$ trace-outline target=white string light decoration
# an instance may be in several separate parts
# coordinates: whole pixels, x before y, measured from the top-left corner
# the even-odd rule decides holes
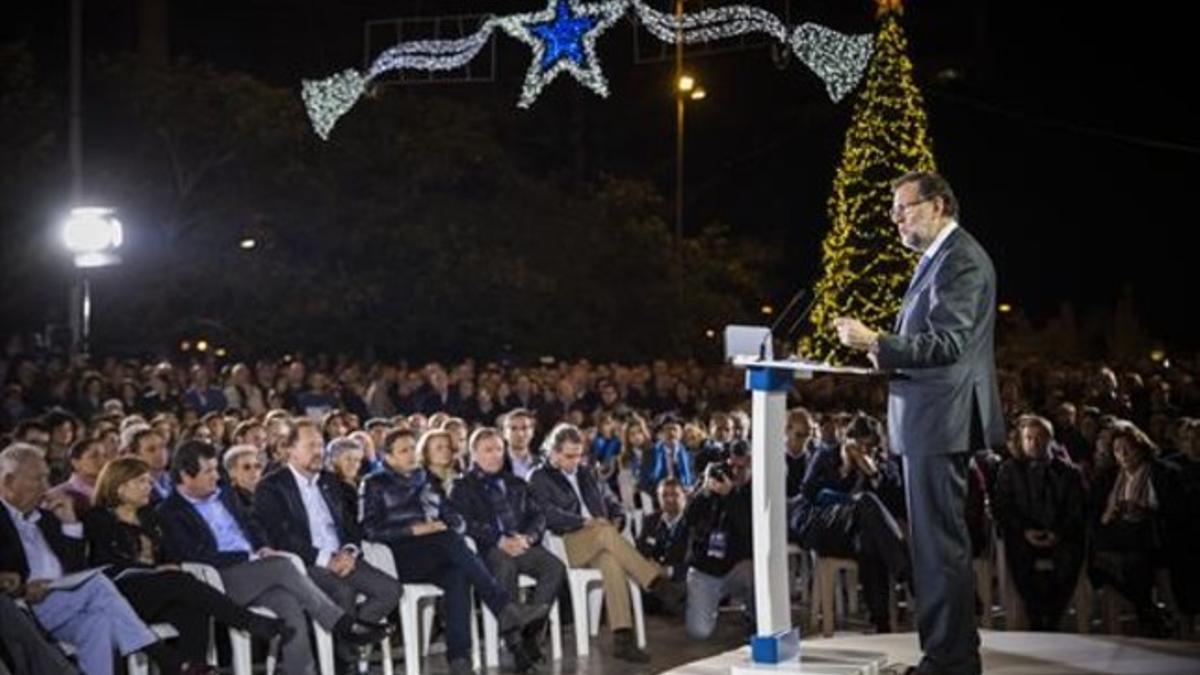
[[[873,51],[873,35],[847,35],[814,23],[805,23],[791,30],[773,13],[750,5],[734,5],[675,16],[652,9],[641,0],[613,0],[588,4],[577,0],[549,0],[542,11],[487,18],[473,34],[459,39],[402,42],[378,55],[365,74],[351,68],[324,79],[302,81],[302,95],[315,132],[326,141],[338,119],[354,105],[372,81],[384,73],[403,69],[433,71],[456,69],[472,61],[497,29],[530,46],[532,58],[517,106],[524,108],[532,106],[543,89],[564,71],[602,97],[608,96],[608,85],[595,50],[597,39],[630,9],[651,35],[665,42],[691,44],[714,41],[759,32],[789,47],[806,66],[825,82],[827,93],[834,102],[839,101],[859,83]]]

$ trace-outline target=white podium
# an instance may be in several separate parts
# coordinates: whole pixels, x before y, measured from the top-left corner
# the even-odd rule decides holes
[[[787,392],[794,379],[810,379],[815,372],[860,376],[882,374],[875,369],[835,366],[798,359],[770,360],[739,356],[732,360],[733,365],[747,370],[746,385],[752,394],[751,444],[753,537],[757,633],[750,643],[751,664],[733,668],[734,675],[744,672],[808,672],[799,659],[799,630],[791,624],[791,601],[788,584],[786,466],[784,452]],[[865,660],[876,668],[885,655],[879,654]],[[819,669],[811,672],[825,672],[829,669]]]

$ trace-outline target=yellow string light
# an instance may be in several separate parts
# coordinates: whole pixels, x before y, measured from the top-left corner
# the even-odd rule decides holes
[[[823,243],[824,274],[814,290],[818,299],[811,315],[813,333],[801,341],[801,353],[807,357],[832,363],[845,363],[854,353],[838,344],[831,323],[838,316],[854,316],[876,330],[890,331],[915,264],[915,256],[902,247],[889,216],[892,194],[890,181],[912,170],[935,171],[936,167],[922,95],[914,81],[912,64],[907,55],[907,40],[897,18],[902,8],[899,0],[879,0],[883,21],[846,137],[828,206],[831,228]]]
[[[903,0],[876,0],[877,8],[876,16],[881,19],[888,14],[903,15]]]

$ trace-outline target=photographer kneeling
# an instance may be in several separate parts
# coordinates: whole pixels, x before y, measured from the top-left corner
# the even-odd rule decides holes
[[[706,467],[703,483],[688,505],[684,515],[689,541],[689,568],[687,574],[686,629],[692,639],[707,639],[715,629],[719,604],[727,597],[733,596],[746,606],[747,629],[752,628],[754,595],[752,518],[748,447],[745,441],[736,441],[731,444],[725,459],[710,464]]]

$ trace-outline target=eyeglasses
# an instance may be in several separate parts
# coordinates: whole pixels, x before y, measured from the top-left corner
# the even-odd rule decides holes
[[[933,197],[928,197],[915,201],[898,205],[891,210],[890,215],[893,221],[898,220],[903,217],[908,210],[923,203],[931,201]]]

